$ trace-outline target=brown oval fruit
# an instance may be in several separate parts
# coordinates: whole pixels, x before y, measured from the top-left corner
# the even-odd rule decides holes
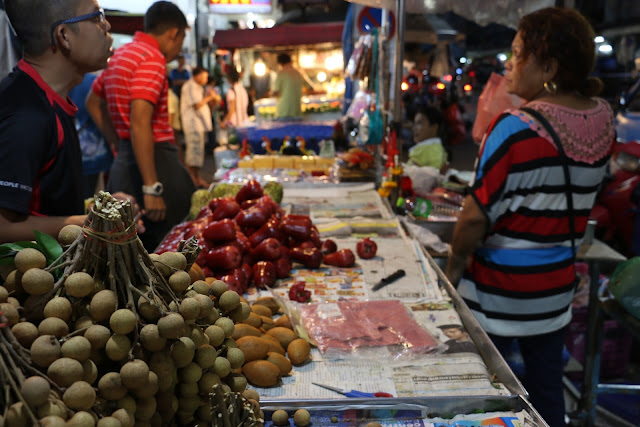
[[[251,307],[252,312],[256,313],[260,316],[270,317],[274,314],[271,311],[267,306],[259,304],[253,304]]]
[[[258,337],[262,334],[257,328],[248,324],[242,323],[236,323],[232,337],[233,339],[237,340],[242,337],[247,336],[252,336]]]
[[[238,348],[242,350],[245,356],[245,362],[250,362],[255,360],[264,359],[269,351],[269,344],[264,340],[258,337],[250,336],[240,337],[236,342]]]
[[[310,354],[311,348],[309,344],[306,340],[302,339],[297,339],[292,341],[287,348],[287,354],[289,358],[294,365],[299,365],[305,362],[309,358]]]
[[[282,327],[275,327],[266,332],[267,334],[276,338],[284,349],[288,348],[288,345],[294,340],[298,338],[296,334],[290,329]]]
[[[260,338],[264,339],[269,345],[270,349],[268,350],[271,352],[276,352],[280,354],[285,355],[286,353],[277,339],[272,336],[266,334],[262,334]]]
[[[245,364],[243,367],[243,372],[248,380],[249,381],[256,386],[261,387],[271,387],[278,384],[280,377],[280,370],[277,366],[270,362],[265,360],[255,360]]]
[[[287,375],[290,371],[291,373],[292,365],[291,361],[281,354],[274,352],[269,352],[266,360],[278,366],[281,375]]]
[[[275,325],[278,327],[284,327],[293,330],[289,317],[286,315],[282,315],[275,321]]]

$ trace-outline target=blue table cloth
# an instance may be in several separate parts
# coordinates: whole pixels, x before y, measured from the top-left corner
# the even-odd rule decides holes
[[[271,140],[271,149],[275,151],[279,150],[282,144],[283,139],[288,135],[293,141],[298,136],[304,137],[306,144],[306,148],[319,153],[319,142],[323,139],[331,139],[333,132],[333,127],[336,121],[316,122],[290,121],[284,122],[274,121],[270,121],[251,126],[240,127],[236,128],[239,142],[247,138],[252,150],[254,154],[265,154],[265,150],[262,145],[262,137],[265,136]]]

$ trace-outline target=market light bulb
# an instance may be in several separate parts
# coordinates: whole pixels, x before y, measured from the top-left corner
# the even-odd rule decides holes
[[[317,80],[320,82],[325,82],[327,78],[327,77],[326,73],[321,71],[317,75]]]
[[[342,69],[343,67],[343,58],[341,53],[337,54],[335,54],[327,57],[325,61],[325,67],[328,71],[332,71]]]
[[[437,88],[437,89],[441,90],[445,89],[445,84],[441,82],[438,82],[436,86]]]
[[[503,62],[505,62],[507,59],[507,55],[503,53],[501,53],[497,55],[497,59],[498,59]]]
[[[408,90],[409,86],[407,82],[402,82],[401,85],[401,90],[404,91]]]
[[[603,43],[605,39],[604,38],[603,36],[597,36],[594,38],[594,42],[597,43]]]
[[[612,52],[613,50],[612,46],[609,44],[603,44],[598,47],[598,51],[601,53],[608,54]]]
[[[472,90],[472,86],[469,84],[465,84],[463,87],[464,91],[469,92]]]
[[[306,53],[300,55],[299,60],[300,66],[303,68],[312,68],[314,65],[316,57],[316,55],[312,53]]]
[[[266,65],[262,62],[256,62],[254,65],[254,74],[259,77],[261,77],[265,75],[266,73]]]

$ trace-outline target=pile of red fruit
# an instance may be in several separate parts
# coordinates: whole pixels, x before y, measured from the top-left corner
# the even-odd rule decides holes
[[[285,215],[282,209],[268,195],[264,195],[261,185],[256,181],[251,181],[242,187],[235,197],[215,198],[201,210],[197,218],[175,226],[155,252],[176,251],[180,241],[196,236],[203,249],[196,262],[203,270],[206,277],[215,277],[221,279],[233,290],[241,294],[245,292],[251,284],[259,288],[273,285],[277,279],[288,278],[294,261],[307,268],[314,269],[320,267],[322,263],[340,267],[352,267],[355,263],[355,256],[350,249],[337,250],[335,242],[328,240],[322,241],[316,228],[308,216],[298,215]]]

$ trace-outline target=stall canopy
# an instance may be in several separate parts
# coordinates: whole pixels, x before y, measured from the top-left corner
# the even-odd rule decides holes
[[[325,22],[323,23],[289,24],[268,28],[258,28],[250,30],[242,29],[220,30],[215,32],[213,39],[213,44],[219,48],[232,49],[266,46],[293,46],[308,45],[322,43],[340,43],[344,26],[344,22]]]
[[[521,16],[539,9],[555,5],[555,0],[469,0],[461,1],[439,0],[347,0],[351,2],[378,8],[396,10],[398,1],[402,2],[407,13],[444,13],[450,11],[462,16],[483,26],[493,22],[515,28]]]

